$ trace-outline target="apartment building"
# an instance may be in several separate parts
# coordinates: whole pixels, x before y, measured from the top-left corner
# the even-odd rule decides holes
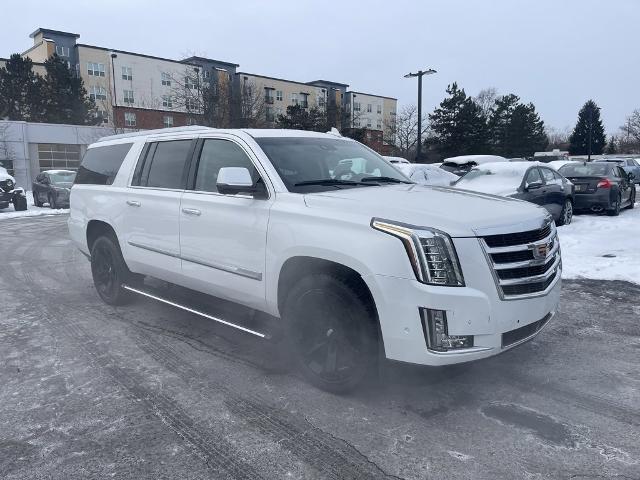
[[[252,114],[264,119],[258,123],[265,127],[275,126],[278,114],[286,114],[287,106],[298,105],[305,109],[315,107],[328,112],[330,123],[341,129],[366,129],[368,138],[376,138],[369,144],[379,151],[392,140],[390,126],[395,120],[397,101],[393,98],[347,90],[348,84],[325,80],[303,82],[238,71],[238,64],[197,56],[177,60],[81,43],[78,34],[43,28],[39,28],[29,36],[33,39],[33,45],[21,55],[31,58],[38,73],[44,74],[44,61],[55,53],[67,62],[70,68],[83,79],[88,95],[95,101],[102,126],[118,129],[144,129],[177,126],[199,123],[218,124],[209,117],[204,107],[203,89],[206,84],[217,94],[220,102],[228,100],[228,112],[216,113],[215,118],[228,118],[239,113],[231,110],[251,108]],[[249,106],[231,100],[246,97],[250,97]]]

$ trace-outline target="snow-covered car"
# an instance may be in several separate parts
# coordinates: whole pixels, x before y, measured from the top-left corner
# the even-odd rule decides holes
[[[462,189],[519,199],[533,203],[545,208],[553,217],[557,225],[563,225],[571,223],[573,214],[574,188],[573,184],[553,169],[549,168],[544,163],[524,161],[526,162],[490,163],[475,167],[455,183],[454,187]]]
[[[461,177],[475,166],[487,163],[506,162],[509,160],[504,157],[493,155],[463,155],[465,156],[460,156],[445,158],[440,166],[440,168]]]
[[[406,159],[402,157],[388,156],[383,156],[386,160],[393,164],[410,164],[409,160]]]
[[[22,211],[27,210],[27,201],[24,189],[16,186],[15,178],[8,174],[7,170],[0,166],[0,209],[5,209],[11,204],[13,204],[15,211]]]
[[[51,209],[64,208],[68,208],[70,189],[76,176],[76,172],[68,170],[47,170],[40,173],[32,183],[32,189],[34,202],[35,206],[42,207],[44,203],[48,203]]]
[[[547,211],[525,202],[416,184],[377,154],[356,141],[330,134],[291,130],[221,129],[183,127],[110,136],[88,146],[71,191],[69,237],[88,256],[97,293],[108,304],[120,304],[136,293],[264,338],[263,325],[243,326],[236,312],[248,308],[259,317],[281,328],[291,360],[313,384],[333,392],[354,388],[376,364],[379,354],[398,361],[435,366],[472,361],[499,354],[536,336],[556,313],[561,289],[561,256],[555,225]],[[189,295],[173,300],[144,282],[145,275],[239,304],[245,308],[231,309],[222,317],[201,311]]]
[[[571,163],[582,163],[571,160],[554,160],[547,163],[545,164],[548,166],[552,168],[557,171],[565,165]]]
[[[396,164],[395,167],[416,183],[424,185],[441,186],[449,186],[459,178],[458,176],[451,173],[436,166],[427,164]]]

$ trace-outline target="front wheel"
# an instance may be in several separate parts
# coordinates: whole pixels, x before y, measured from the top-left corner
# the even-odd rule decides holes
[[[572,222],[573,212],[573,205],[571,199],[566,199],[565,203],[561,212],[560,217],[557,223],[557,226],[568,225]]]
[[[620,193],[618,193],[616,202],[613,208],[608,210],[607,211],[607,215],[612,216],[618,216],[620,213],[621,208],[622,198]]]
[[[91,267],[92,275],[95,287],[99,295],[105,303],[112,305],[121,305],[127,303],[132,297],[131,293],[124,289],[123,287],[131,275],[125,263],[116,240],[113,237],[103,236],[95,240],[91,250]]]
[[[287,325],[287,336],[295,362],[303,375],[309,382],[321,389],[336,393],[344,393],[354,388],[363,381],[376,363],[378,342],[377,335],[377,324],[373,307],[361,292],[343,280],[327,274],[320,273],[307,276],[294,286],[287,297],[283,310],[283,318]]]

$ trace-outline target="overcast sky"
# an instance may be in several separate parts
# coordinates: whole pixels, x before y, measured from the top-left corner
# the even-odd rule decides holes
[[[514,93],[535,104],[546,125],[561,129],[575,124],[579,107],[591,97],[601,106],[607,132],[614,133],[633,109],[640,108],[640,65],[638,52],[640,0],[370,0],[366,1],[244,0],[213,1],[111,0],[107,2],[67,1],[2,0],[3,21],[0,31],[0,57],[26,50],[33,41],[27,36],[39,26],[81,34],[79,42],[172,58],[181,58],[186,54],[196,54],[240,64],[241,71],[302,81],[325,79],[346,83],[354,90],[396,97],[401,105],[416,102],[417,81],[402,78],[405,73],[431,67],[439,73],[425,78],[423,106],[429,112],[444,98],[447,84],[455,81],[471,95],[491,85],[501,93]]]

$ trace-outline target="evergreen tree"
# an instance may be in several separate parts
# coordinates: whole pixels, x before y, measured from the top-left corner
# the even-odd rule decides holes
[[[616,154],[617,152],[616,137],[612,135],[608,144],[607,145],[605,152],[607,154]]]
[[[46,121],[52,123],[65,123],[79,125],[97,124],[100,120],[96,114],[95,103],[88,97],[81,78],[73,74],[65,61],[55,54],[45,62],[46,75],[44,81],[44,92],[46,100]]]
[[[306,130],[324,132],[328,130],[326,113],[315,106],[307,110],[299,105],[292,105],[287,107],[287,111],[286,115],[278,115],[276,122],[279,128]]]
[[[448,97],[441,102],[439,107],[429,116],[433,135],[432,141],[439,153],[445,157],[460,155],[485,153],[489,147],[489,132],[486,120],[481,109],[473,99],[467,96],[464,89],[458,89],[457,82],[447,87]]]
[[[577,123],[570,137],[569,153],[573,155],[586,155],[590,153],[593,155],[599,155],[603,152],[606,142],[606,138],[603,125],[600,116],[600,109],[593,100],[588,100],[584,105],[579,112]],[[591,150],[589,153],[589,138],[591,135]]]
[[[33,72],[31,59],[22,57],[18,54],[13,54],[7,62],[4,68],[0,68],[0,119],[5,118],[10,120],[42,122],[44,113],[43,90],[43,78]]]
[[[493,153],[507,157],[524,157],[531,156],[536,151],[544,150],[548,144],[548,140],[544,127],[544,123],[536,112],[533,103],[523,104],[518,96],[510,94],[496,100],[489,122],[489,128]]]

